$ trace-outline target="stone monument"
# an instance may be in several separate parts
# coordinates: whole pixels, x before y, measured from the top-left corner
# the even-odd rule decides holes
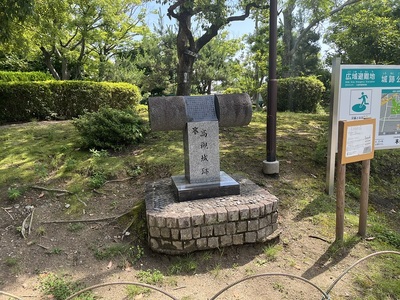
[[[196,251],[249,243],[263,242],[276,236],[278,225],[278,199],[246,178],[239,176],[231,176],[220,170],[219,145],[219,127],[242,126],[249,124],[252,116],[252,105],[248,94],[228,94],[226,95],[154,97],[149,99],[149,113],[151,129],[157,131],[182,130],[183,134],[185,174],[174,176],[169,179],[163,179],[146,185],[146,212],[149,246],[154,251],[170,254],[182,254]]]
[[[184,147],[185,175],[171,176],[177,196],[178,201],[184,201],[228,195],[240,194],[240,184],[220,169],[219,146],[219,127],[249,125],[252,115],[252,104],[250,98],[247,94],[230,94],[226,95],[191,96],[157,97],[149,98],[149,113],[151,128],[154,131],[182,130],[184,134]]]

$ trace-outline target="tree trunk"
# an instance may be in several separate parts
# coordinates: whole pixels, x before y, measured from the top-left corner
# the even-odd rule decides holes
[[[64,57],[60,58],[62,59],[62,69],[61,74],[62,72],[62,78],[60,79],[65,80],[69,80],[70,78],[70,73],[68,69],[68,59]]]
[[[282,59],[283,78],[292,77],[292,62],[293,58],[291,54],[291,51],[293,47],[293,28],[294,26],[293,13],[295,6],[292,0],[288,5],[283,11],[284,29],[283,37],[284,49],[284,53]]]
[[[193,45],[191,47],[188,35],[190,31],[191,21],[191,16],[192,15],[188,14],[180,20],[180,24],[177,39],[178,68],[177,73],[177,90],[176,95],[183,96],[190,95],[191,91],[191,82],[193,70],[193,65],[197,55],[197,52]]]
[[[193,68],[195,57],[193,57],[189,55],[184,53],[180,53],[179,56],[179,61],[177,75],[177,90],[176,94],[180,96],[185,96],[190,95],[191,91],[191,80]],[[180,52],[178,49],[178,53]]]
[[[210,95],[212,91],[212,80],[208,80],[207,83],[207,94]]]
[[[179,96],[186,96],[190,95],[191,89],[191,84],[193,68],[194,61],[196,58],[196,52],[190,50],[188,38],[184,29],[179,29],[178,36],[177,44],[178,60],[177,81],[178,79],[176,93]],[[190,16],[188,22],[187,20],[187,24],[190,24]]]
[[[51,53],[50,53],[42,46],[41,45],[40,49],[42,52],[44,57],[44,61],[48,69],[52,75],[54,79],[59,80],[61,79],[58,73],[54,67],[51,61]]]
[[[85,55],[86,47],[86,40],[83,36],[80,41],[80,45],[81,47],[79,56],[72,71],[72,74],[69,76],[76,80],[81,80],[83,77],[83,59]]]

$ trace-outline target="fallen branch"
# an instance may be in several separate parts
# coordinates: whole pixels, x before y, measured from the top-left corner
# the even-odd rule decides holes
[[[55,189],[49,189],[44,187],[36,186],[31,186],[32,189],[43,190],[43,191],[54,192],[62,193],[73,194],[73,193],[67,190]]]
[[[308,236],[311,238],[318,239],[325,242],[329,244],[331,244],[331,242],[323,238],[317,236],[311,235]]]
[[[20,300],[24,300],[21,298],[19,298],[19,297],[12,294],[6,293],[8,292],[0,291],[0,295],[4,295],[10,297],[14,299]]]
[[[1,207],[10,217],[13,221],[14,219],[14,218],[6,209],[6,208]]]
[[[87,204],[77,196],[76,196],[78,201],[80,202],[85,206],[87,206]]]
[[[33,207],[31,214],[30,222],[29,224],[28,231],[28,235],[32,234],[31,233],[31,229],[33,220],[34,211],[34,209]]]
[[[51,248],[41,245],[42,244],[37,244],[38,246],[46,250],[49,250]]]
[[[101,192],[95,189],[93,189],[93,192],[101,195],[107,195],[107,193]]]
[[[26,230],[26,223],[28,219],[31,215],[31,212],[24,220],[21,227],[21,233],[24,239],[26,239],[26,234],[25,236]]]
[[[135,177],[126,177],[128,178],[118,179],[105,181],[104,184],[110,183],[121,182],[127,181],[132,179]]]

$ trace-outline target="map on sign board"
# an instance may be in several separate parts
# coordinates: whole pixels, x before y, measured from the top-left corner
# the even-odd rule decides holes
[[[339,119],[344,120],[361,120],[367,118],[375,118],[377,122],[375,138],[375,145],[376,149],[385,149],[400,148],[400,66],[355,65],[341,65],[340,70],[339,111]]]
[[[397,134],[400,130],[400,89],[396,90],[397,89],[386,89],[382,91],[381,103],[379,131],[378,135],[386,135]]]

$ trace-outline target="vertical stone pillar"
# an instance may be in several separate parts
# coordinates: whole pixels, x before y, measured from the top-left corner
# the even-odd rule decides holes
[[[219,128],[218,121],[204,121],[202,122],[189,122],[184,133],[185,161],[185,176],[189,183],[195,183],[216,182],[220,180],[220,170],[219,147],[219,138],[218,140]]]
[[[219,142],[219,127],[242,126],[249,124],[252,114],[251,98],[246,94],[232,94],[230,95],[182,96],[149,98],[149,113],[151,129],[157,131],[184,130],[184,146],[185,174],[171,177],[178,201],[183,201],[240,194],[240,184],[220,169]]]

